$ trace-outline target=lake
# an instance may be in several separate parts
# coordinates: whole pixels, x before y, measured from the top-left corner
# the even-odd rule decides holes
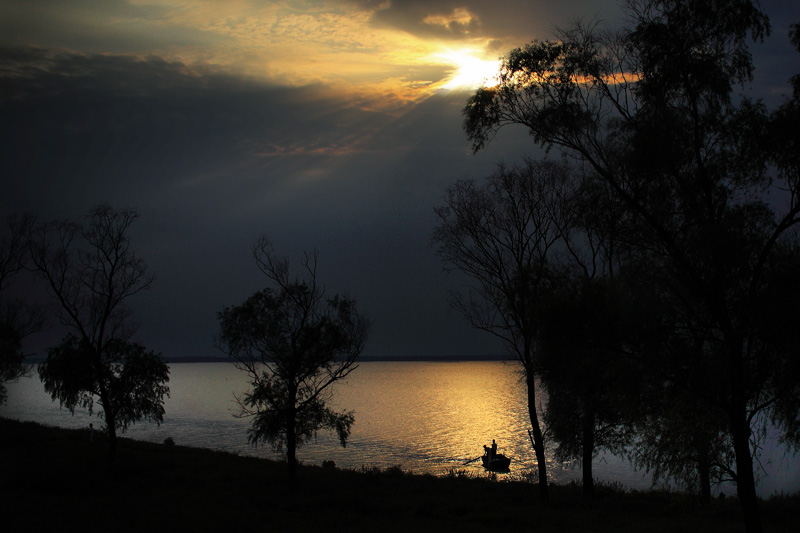
[[[298,451],[298,459],[307,464],[320,464],[325,460],[333,460],[337,466],[355,469],[398,465],[416,473],[444,474],[454,469],[483,475],[480,461],[464,464],[482,454],[482,446],[496,439],[500,452],[512,458],[510,476],[520,476],[535,469],[536,462],[527,431],[529,427],[524,383],[520,379],[516,363],[492,362],[364,362],[335,388],[335,408],[355,411],[355,424],[346,448],[342,448],[335,437],[325,433]],[[165,404],[166,414],[163,424],[139,423],[129,429],[125,437],[161,443],[169,436],[178,444],[208,448],[248,455],[281,459],[268,447],[255,448],[247,443],[249,420],[236,418],[239,409],[233,396],[247,390],[247,377],[228,363],[180,363],[171,365],[170,397]],[[100,426],[100,420],[78,410],[74,416],[50,400],[34,371],[32,376],[7,384],[9,395],[7,404],[0,408],[0,416],[69,428],[86,428],[90,422]],[[759,492],[763,495],[800,490],[800,462],[797,457],[786,457],[775,438],[768,438],[762,460],[764,467]],[[625,459],[603,454],[594,461],[595,479],[619,483],[629,488],[646,489],[651,485],[649,476],[637,471]],[[559,484],[581,478],[578,464],[557,463],[550,452],[548,462],[551,479]],[[735,489],[723,486],[723,492],[731,494]]]

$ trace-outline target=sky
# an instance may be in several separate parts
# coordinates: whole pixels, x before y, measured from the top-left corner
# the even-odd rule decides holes
[[[31,211],[44,220],[81,217],[99,203],[135,208],[141,217],[131,229],[132,246],[157,278],[152,288],[129,301],[139,327],[134,339],[171,358],[223,355],[214,348],[218,312],[269,285],[251,259],[251,250],[260,234],[273,240],[277,253],[298,266],[302,251],[319,251],[318,275],[330,294],[347,291],[373,323],[364,355],[381,356],[491,355],[504,352],[502,345],[489,334],[474,331],[448,304],[449,294],[467,281],[456,274],[445,274],[430,239],[437,222],[433,209],[443,203],[445,189],[459,179],[487,177],[499,163],[543,156],[523,129],[505,129],[486,150],[473,155],[462,126],[461,112],[469,95],[495,72],[501,55],[534,39],[546,39],[575,20],[597,20],[614,27],[624,20],[616,0],[349,0],[0,0],[0,217]],[[766,0],[761,3],[772,23],[772,36],[754,48],[756,81],[741,89],[775,106],[789,93],[788,77],[800,71],[800,60],[786,37],[790,23],[800,21],[800,4],[794,0]],[[56,322],[48,330],[30,339],[28,349],[41,354],[65,333]],[[42,290],[25,276],[15,289],[36,299]]]

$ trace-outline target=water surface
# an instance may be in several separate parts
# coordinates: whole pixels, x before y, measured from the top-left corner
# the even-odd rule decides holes
[[[445,474],[451,470],[466,470],[479,475],[484,473],[479,461],[463,465],[482,454],[482,446],[496,440],[501,452],[512,458],[511,476],[536,470],[536,461],[527,432],[530,427],[527,411],[525,388],[514,363],[488,362],[364,362],[335,388],[334,408],[354,411],[355,423],[347,448],[341,448],[335,436],[324,433],[297,452],[301,461],[312,465],[331,459],[339,466],[349,468],[398,466],[419,473]],[[276,458],[282,457],[267,446],[255,448],[247,443],[248,419],[235,418],[239,410],[234,397],[248,389],[246,375],[227,363],[171,364],[170,397],[165,404],[166,415],[162,425],[139,423],[129,429],[125,436],[159,443],[169,436],[178,444],[210,448],[243,454]],[[9,394],[8,404],[0,409],[0,416],[72,428],[88,427],[90,421],[97,426],[102,422],[83,411],[76,411],[74,416],[51,401],[34,372],[33,376],[8,384]],[[784,457],[775,442],[768,443],[764,466],[771,475],[761,485],[761,494],[800,490],[800,476],[797,459]],[[596,479],[620,483],[630,488],[644,489],[650,487],[650,478],[632,467],[626,460],[605,454],[597,459],[594,466]],[[549,452],[548,470],[554,482],[563,483],[580,477],[580,470],[573,465],[557,463]]]

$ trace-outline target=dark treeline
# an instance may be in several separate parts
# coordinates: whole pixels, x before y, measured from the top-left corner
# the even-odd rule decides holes
[[[542,431],[535,402],[538,375],[549,396],[544,422],[557,447],[557,457],[582,460],[585,497],[592,497],[591,459],[599,450],[624,451],[658,478],[675,480],[709,500],[714,481],[735,481],[747,531],[761,531],[754,470],[761,438],[772,423],[790,450],[800,445],[800,345],[793,306],[800,296],[800,143],[800,76],[792,77],[793,95],[775,110],[734,92],[754,75],[748,43],[769,36],[769,20],[751,1],[642,0],[626,2],[627,27],[614,31],[579,23],[557,33],[553,41],[535,41],[505,56],[496,86],[477,90],[464,108],[466,132],[477,152],[505,125],[522,125],[556,159],[501,168],[484,182],[462,181],[449,188],[433,238],[447,268],[463,271],[474,279],[475,285],[452,300],[474,326],[502,337],[526,373],[541,495],[547,498],[547,478]],[[795,24],[790,38],[800,50],[800,32]]]

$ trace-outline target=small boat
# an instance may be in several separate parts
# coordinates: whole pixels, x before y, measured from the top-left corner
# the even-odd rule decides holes
[[[490,458],[491,453],[485,453],[481,458],[484,468],[491,471],[508,471],[510,465],[511,459],[502,454],[498,453],[494,454],[494,456]]]

